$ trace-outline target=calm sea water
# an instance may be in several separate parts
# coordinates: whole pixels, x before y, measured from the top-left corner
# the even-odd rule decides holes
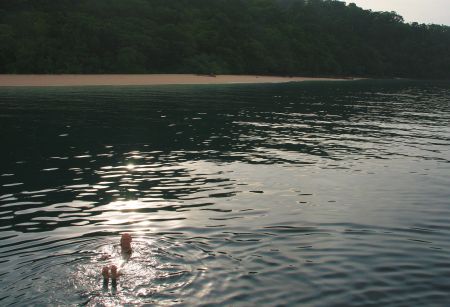
[[[164,305],[195,305],[218,304],[239,306],[278,305],[343,306],[446,306],[450,301],[450,87],[448,83],[394,81],[358,81],[263,85],[37,88],[0,88],[0,305],[111,305],[128,303]],[[120,262],[118,242],[123,231],[134,235],[134,252],[131,260],[125,264],[116,290],[102,288],[100,272],[103,265]],[[101,260],[102,253],[112,254],[111,260]]]

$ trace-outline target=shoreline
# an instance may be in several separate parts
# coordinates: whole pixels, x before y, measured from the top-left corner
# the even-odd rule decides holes
[[[126,86],[157,85],[186,85],[219,84],[241,84],[274,83],[300,82],[307,81],[344,81],[359,80],[356,78],[330,78],[308,77],[259,76],[257,75],[219,75],[215,76],[187,74],[77,74],[44,75],[38,74],[0,74],[0,87],[29,87],[66,86]]]

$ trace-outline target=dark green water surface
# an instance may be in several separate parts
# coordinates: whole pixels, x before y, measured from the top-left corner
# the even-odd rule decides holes
[[[127,303],[165,305],[294,306],[446,306],[450,301],[450,87],[448,83],[396,81],[357,81],[261,85],[36,88],[0,88],[0,305],[114,305]],[[103,265],[120,262],[118,243],[122,232],[133,233],[134,254],[125,266],[116,290],[102,288],[100,272]],[[111,260],[101,260],[102,253],[112,254]]]

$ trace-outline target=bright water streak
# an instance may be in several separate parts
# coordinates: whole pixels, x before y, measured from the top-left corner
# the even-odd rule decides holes
[[[180,304],[279,305],[307,304],[317,306],[406,306],[417,305],[443,306],[450,301],[450,89],[446,83],[363,81],[359,82],[313,83],[270,85],[44,88],[0,88],[0,305],[84,304],[88,305],[130,303]],[[116,292],[101,287],[100,268],[107,263],[119,263],[118,238],[124,231],[133,233],[135,251],[130,262],[126,264]],[[100,260],[103,253],[112,254],[112,259]]]

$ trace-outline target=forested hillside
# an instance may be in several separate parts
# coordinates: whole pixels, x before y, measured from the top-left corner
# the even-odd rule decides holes
[[[405,23],[402,17],[392,12],[372,12],[339,1],[305,0],[0,0],[0,73],[182,73],[257,74],[332,76],[416,77],[421,78],[450,78],[450,27],[443,26]]]

